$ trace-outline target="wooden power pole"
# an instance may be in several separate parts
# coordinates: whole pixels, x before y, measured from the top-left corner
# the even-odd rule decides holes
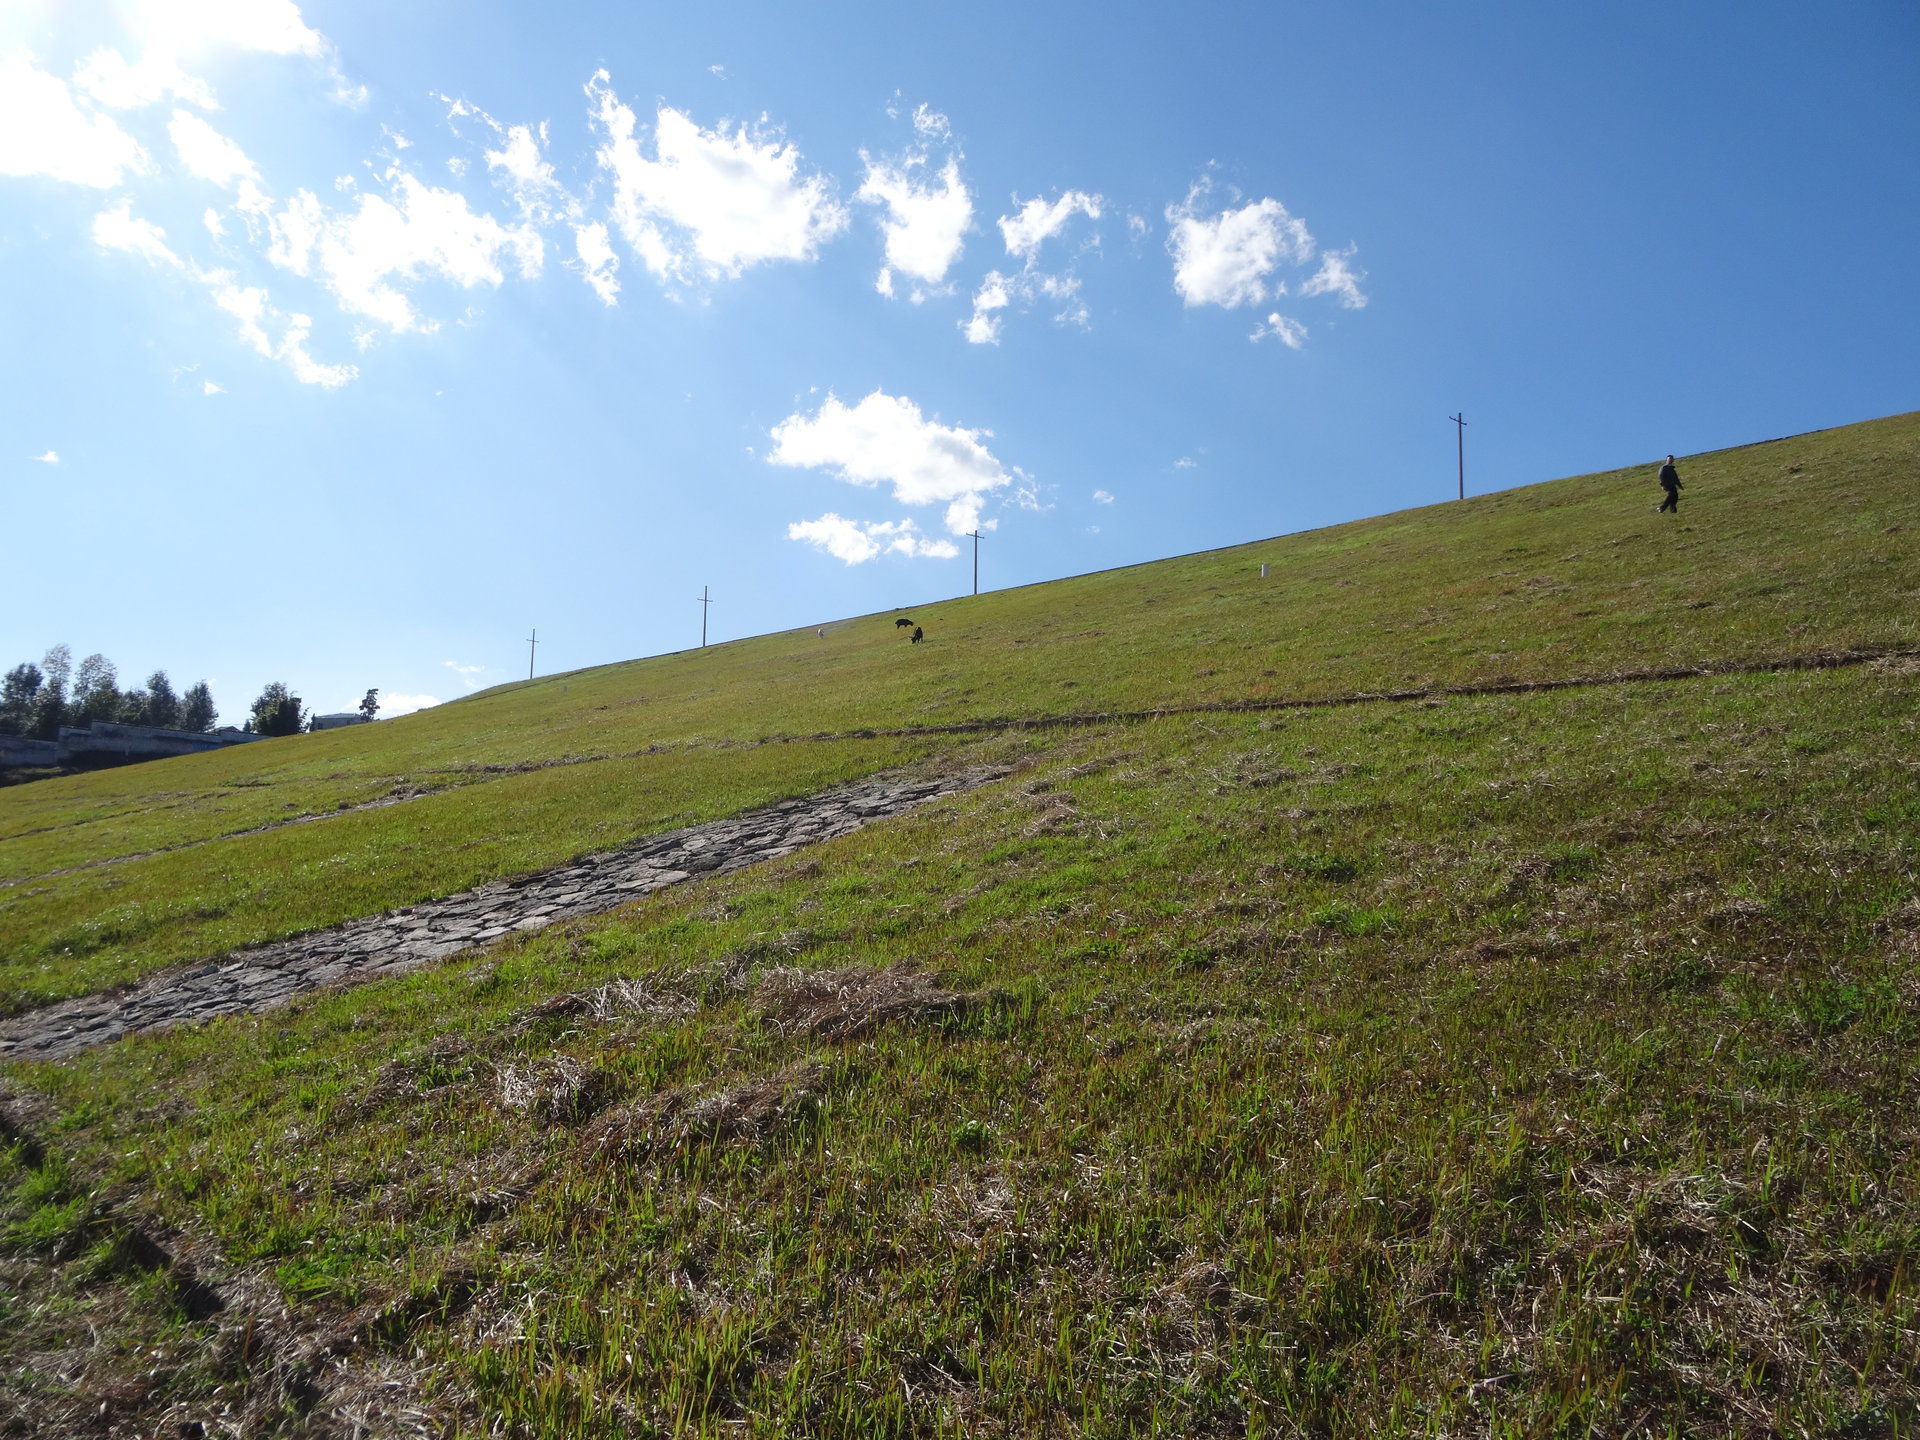
[[[528,642],[530,646],[529,659],[529,681],[534,677],[534,658],[537,645],[537,627],[530,634]]]
[[[1464,430],[1466,423],[1462,413],[1449,417],[1457,426],[1457,455],[1458,493],[1457,498],[1464,500]]]
[[[979,545],[982,537],[977,528],[972,532],[968,532],[974,543],[973,548],[973,587],[972,592],[976,597],[979,592]]]
[[[702,615],[701,648],[705,648],[707,644],[708,622],[711,601],[709,597],[709,587],[703,585],[703,594],[700,601],[703,607]]]

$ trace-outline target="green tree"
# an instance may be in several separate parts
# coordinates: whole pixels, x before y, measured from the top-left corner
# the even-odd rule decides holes
[[[178,728],[180,721],[181,702],[164,670],[157,670],[148,678],[146,688],[145,723],[164,728]]]
[[[35,738],[57,739],[60,728],[70,720],[64,683],[50,680],[39,689],[32,707],[27,733]]]
[[[34,699],[28,731],[34,738],[57,739],[60,727],[68,722],[67,685],[72,669],[70,648],[63,643],[52,646],[44,655],[40,666],[45,680]]]
[[[370,688],[365,694],[358,707],[359,712],[366,721],[371,722],[376,718],[380,707],[378,698],[379,692],[377,688]]]
[[[43,657],[41,667],[46,683],[60,686],[64,695],[72,670],[70,647],[62,643],[50,647]]]
[[[302,727],[304,718],[301,700],[283,682],[275,681],[268,684],[251,707],[251,727],[256,733],[267,736],[280,736],[298,733]]]
[[[39,667],[29,662],[13,667],[0,682],[0,733],[23,734],[29,728],[34,701],[44,682],[44,675]]]
[[[189,687],[181,698],[178,719],[178,728],[195,733],[205,733],[212,730],[218,717],[209,687],[204,680]]]
[[[123,698],[117,687],[117,669],[103,654],[95,653],[82,660],[74,672],[71,708],[73,724],[84,725],[97,721],[115,721],[120,718]]]

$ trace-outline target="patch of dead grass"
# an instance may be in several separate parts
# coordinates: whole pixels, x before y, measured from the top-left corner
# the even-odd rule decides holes
[[[814,1112],[825,1089],[825,1070],[809,1059],[776,1072],[721,1088],[679,1086],[600,1116],[583,1138],[584,1146],[605,1156],[629,1159],[671,1153],[697,1143],[758,1142]]]
[[[857,1039],[885,1024],[927,1020],[957,1015],[968,1006],[968,998],[942,988],[908,962],[881,969],[851,968],[817,971],[781,967],[769,970],[754,991],[754,1006],[785,1035],[805,1035],[835,1042]]]

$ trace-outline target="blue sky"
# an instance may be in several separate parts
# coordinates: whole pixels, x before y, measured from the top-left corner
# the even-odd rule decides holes
[[[1905,0],[1848,5],[906,5],[374,3],[370,0],[12,0],[0,10],[0,476],[8,539],[0,596],[0,664],[65,643],[118,661],[124,683],[165,665],[179,684],[207,677],[229,721],[273,678],[330,711],[377,685],[404,708],[524,674],[531,626],[544,673],[693,644],[707,585],[716,640],[964,593],[978,527],[985,587],[1025,583],[1447,499],[1454,489],[1453,411],[1467,414],[1469,489],[1482,491],[1897,412],[1920,404],[1920,296],[1912,261],[1920,211],[1920,11]]]

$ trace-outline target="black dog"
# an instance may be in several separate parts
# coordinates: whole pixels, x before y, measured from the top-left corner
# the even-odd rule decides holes
[[[915,626],[910,637],[911,643],[921,643],[924,633],[921,627]]]
[[[904,628],[913,626],[914,622],[910,618],[904,617],[897,617],[895,621],[896,628]]]

